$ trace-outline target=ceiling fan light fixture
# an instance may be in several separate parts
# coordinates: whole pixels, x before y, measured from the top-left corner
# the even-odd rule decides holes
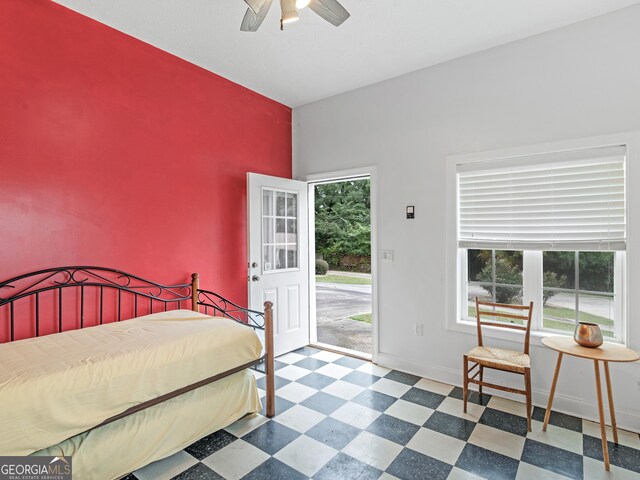
[[[291,23],[296,21],[299,19],[296,8],[296,0],[280,0],[281,6],[281,26],[285,24]]]
[[[284,15],[284,13],[280,21],[284,24],[286,24],[295,22],[299,20],[299,18],[297,14],[293,15]]]
[[[348,11],[340,4],[339,0],[279,0],[281,8],[280,29],[283,30],[284,24],[292,23],[298,20],[298,10],[307,7],[322,18],[335,26],[339,26],[350,16]],[[253,32],[257,31],[268,13],[273,0],[243,0],[248,6],[241,24],[240,30],[246,32]]]

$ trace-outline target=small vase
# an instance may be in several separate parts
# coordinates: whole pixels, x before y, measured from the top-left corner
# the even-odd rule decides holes
[[[574,340],[582,346],[590,348],[596,348],[603,344],[603,337],[599,325],[595,323],[585,322],[578,322],[574,331]]]

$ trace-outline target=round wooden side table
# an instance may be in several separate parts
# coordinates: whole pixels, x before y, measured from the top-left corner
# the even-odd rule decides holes
[[[606,434],[604,412],[601,387],[599,362],[603,362],[614,442],[618,444],[618,438],[608,362],[633,362],[640,359],[640,354],[621,345],[605,342],[600,347],[594,348],[583,347],[575,342],[572,337],[564,336],[543,337],[542,342],[545,346],[558,352],[558,356],[542,430],[546,431],[550,416],[554,396],[562,359],[564,354],[586,359],[593,360],[594,365],[602,445],[605,470],[610,471],[609,455]]]

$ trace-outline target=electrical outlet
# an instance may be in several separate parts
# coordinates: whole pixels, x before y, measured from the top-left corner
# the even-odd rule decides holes
[[[415,326],[415,335],[418,336],[423,336],[424,330],[424,325],[421,323],[416,323]]]

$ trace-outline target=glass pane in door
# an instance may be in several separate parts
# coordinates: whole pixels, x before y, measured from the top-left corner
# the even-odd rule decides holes
[[[269,190],[263,190],[263,203],[262,208],[263,216],[273,216],[273,191]]]
[[[263,246],[263,271],[269,271],[273,270],[274,266],[273,260],[274,252],[274,248],[272,245]]]
[[[288,245],[287,248],[287,268],[297,268],[298,266],[298,257],[297,246],[295,245]]]
[[[285,203],[286,193],[282,192],[277,192],[276,195],[276,215],[279,216],[285,216]]]
[[[297,215],[297,195],[295,194],[288,194],[287,197],[287,216],[291,218],[292,216],[294,219]]]
[[[263,264],[263,273],[289,269],[299,269],[298,246],[298,194],[267,189],[263,189],[262,232]]]
[[[285,226],[286,224],[285,219],[277,218],[276,219],[276,232],[275,243],[286,243]]]
[[[275,270],[281,270],[286,269],[286,245],[275,245],[275,253],[276,261]]]
[[[263,234],[264,244],[274,244],[274,235],[273,218],[265,217],[263,220]]]

